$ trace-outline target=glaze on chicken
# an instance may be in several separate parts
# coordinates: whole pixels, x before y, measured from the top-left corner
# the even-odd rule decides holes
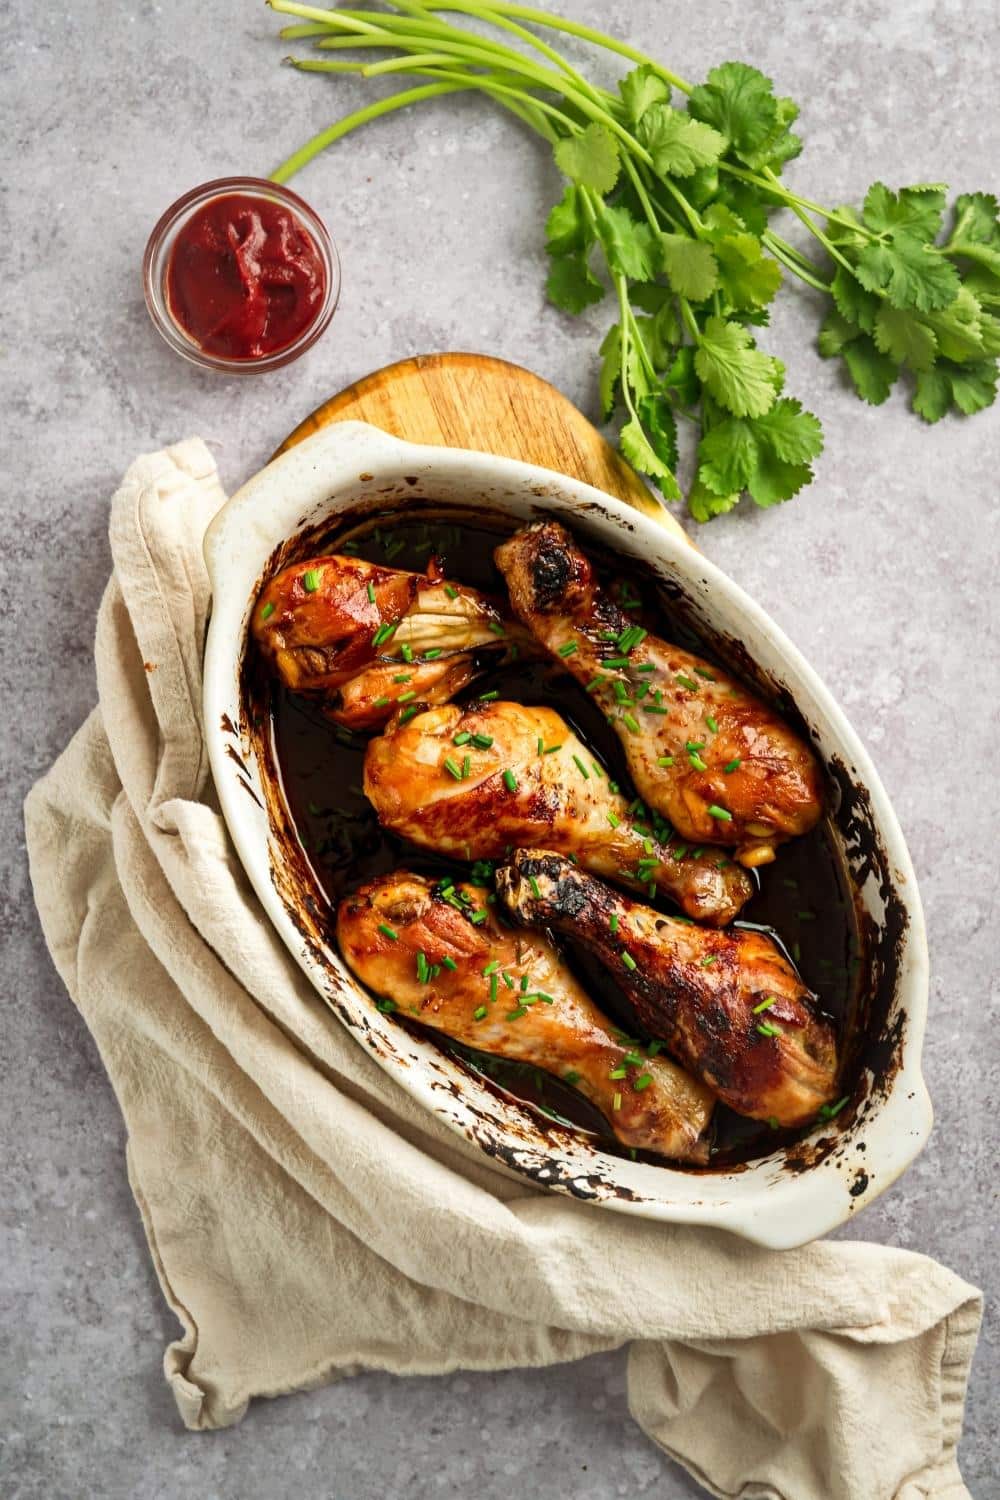
[[[418,875],[396,870],[343,899],[338,910],[337,935],[341,954],[356,976],[376,994],[394,1002],[399,1012],[478,1050],[534,1065],[571,1083],[602,1112],[621,1144],[692,1162],[707,1160],[705,1136],[714,1102],[708,1091],[667,1058],[639,1055],[615,1039],[613,1026],[586,995],[549,943],[537,933],[501,928],[481,889],[468,885],[450,885],[446,892]]]
[[[771,862],[778,843],[811,830],[822,815],[823,794],[820,768],[810,749],[770,708],[718,668],[636,626],[597,583],[592,566],[565,528],[551,520],[524,528],[496,549],[495,559],[507,583],[514,612],[548,650],[593,695],[621,739],[637,792],[671,822],[682,838],[701,844],[736,845],[736,859],[750,867]]]
[[[652,828],[631,817],[624,797],[610,789],[608,775],[560,716],[548,708],[498,701],[432,708],[403,723],[399,717],[367,747],[363,787],[383,826],[416,844],[464,860],[499,858],[510,846],[541,847],[574,855],[584,868],[637,889],[653,888],[674,899],[688,916],[716,926],[730,921],[752,892],[751,877],[715,849],[695,854],[686,845],[657,842]]]
[[[538,655],[538,647],[530,634],[481,592],[439,577],[433,562],[427,575],[383,567],[345,554],[313,558],[282,570],[267,583],[254,608],[250,627],[260,649],[289,688],[321,698],[328,718],[351,729],[377,729],[406,704],[445,702],[516,647],[526,656]]]
[[[816,1001],[769,938],[753,930],[710,932],[662,915],[619,894],[558,855],[519,849],[496,874],[496,889],[510,914],[528,927],[548,927],[586,948],[613,976],[631,1002],[640,1024],[652,1037],[662,1038],[676,1059],[737,1113],[789,1127],[805,1124],[836,1092],[837,1061],[833,1030],[817,1009]]]

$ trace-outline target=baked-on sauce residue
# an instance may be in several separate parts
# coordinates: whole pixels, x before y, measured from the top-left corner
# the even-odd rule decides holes
[[[292,694],[274,680],[269,687],[275,754],[289,811],[321,888],[333,905],[345,891],[400,865],[429,874],[469,874],[453,860],[439,859],[382,830],[361,789],[366,738],[330,724],[314,701]],[[859,939],[851,890],[830,826],[826,824],[782,847],[777,862],[760,873],[759,887],[735,925],[762,927],[781,946],[837,1025],[842,1047],[851,1029],[860,963]],[[503,597],[503,585],[491,558],[501,532],[467,522],[386,518],[316,540],[310,550],[334,552],[348,540],[351,552],[372,562],[423,572],[431,556],[438,557],[448,575]],[[624,791],[631,787],[620,743],[599,710],[567,674],[546,663],[517,663],[489,671],[459,697],[459,702],[495,688],[502,697],[553,707],[608,766]],[[613,1139],[601,1115],[573,1089],[541,1070],[469,1050],[414,1025],[422,1037],[458,1056],[501,1089],[553,1117],[592,1132],[611,1153],[630,1154]],[[806,1132],[772,1132],[766,1124],[741,1117],[720,1105],[716,1107],[713,1164],[720,1166],[764,1154]],[[610,974],[580,953],[564,954],[597,1003],[632,1037],[641,1037],[629,1006]],[[712,650],[657,612],[653,623],[657,633],[712,659]],[[676,916],[668,900],[658,898],[648,903]],[[641,590],[646,609],[656,603],[652,590]]]

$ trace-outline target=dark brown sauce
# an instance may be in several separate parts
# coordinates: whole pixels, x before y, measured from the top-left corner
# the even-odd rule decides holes
[[[431,875],[461,872],[457,861],[438,858],[381,829],[362,791],[363,758],[368,739],[331,725],[314,701],[292,694],[275,681],[270,698],[275,756],[288,809],[319,885],[333,905],[348,890],[401,865]],[[758,888],[735,925],[763,929],[779,944],[835,1023],[843,1048],[852,1031],[861,958],[852,889],[830,826],[826,824],[783,847],[775,864],[762,870]],[[463,520],[461,525],[408,518],[356,527],[310,542],[311,553],[345,547],[371,561],[423,572],[432,554],[440,560],[448,575],[503,597],[503,584],[491,558],[501,531]],[[488,670],[457,701],[494,689],[525,704],[543,703],[560,713],[599,756],[627,795],[632,792],[621,745],[602,714],[568,674],[541,662]],[[532,1105],[544,1118],[568,1123],[599,1137],[607,1150],[633,1155],[614,1141],[601,1114],[575,1090],[539,1069],[480,1053],[413,1026],[488,1079],[494,1087]],[[718,1167],[758,1156],[795,1139],[804,1132],[774,1132],[719,1105],[715,1112],[712,1164]],[[627,1001],[606,970],[580,952],[567,951],[565,957],[599,1005],[628,1035],[641,1037]],[[657,633],[713,659],[711,650],[685,630],[672,631],[669,617],[650,609]],[[666,897],[648,903],[677,915]],[[604,575],[613,578],[613,560]]]

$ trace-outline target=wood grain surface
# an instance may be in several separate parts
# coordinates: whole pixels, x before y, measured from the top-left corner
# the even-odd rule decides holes
[[[472,449],[520,459],[582,480],[623,500],[687,540],[686,533],[580,411],[556,388],[523,367],[484,354],[448,353],[414,357],[377,370],[327,400],[284,439],[279,454],[327,424],[345,420],[363,420],[407,441]]]

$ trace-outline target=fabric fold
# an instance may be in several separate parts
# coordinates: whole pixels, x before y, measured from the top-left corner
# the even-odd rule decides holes
[[[128,1126],[128,1171],[163,1292],[184,1330],[165,1353],[165,1371],[185,1424],[195,1430],[237,1423],[253,1397],[288,1392],[371,1369],[406,1374],[546,1365],[629,1343],[629,1403],[640,1426],[712,1494],[749,1500],[955,1500],[966,1493],[954,1457],[981,1308],[979,1292],[930,1259],[897,1249],[831,1240],[779,1255],[716,1231],[655,1224],[538,1190],[487,1159],[419,1107],[350,1037],[306,980],[261,911],[229,841],[210,780],[200,709],[200,662],[211,597],[201,551],[205,528],[225,498],[209,451],[196,439],[136,461],[111,504],[112,575],[99,615],[96,646],[99,704],[26,803],[31,875],[46,939],[66,987],[94,1035]]]

